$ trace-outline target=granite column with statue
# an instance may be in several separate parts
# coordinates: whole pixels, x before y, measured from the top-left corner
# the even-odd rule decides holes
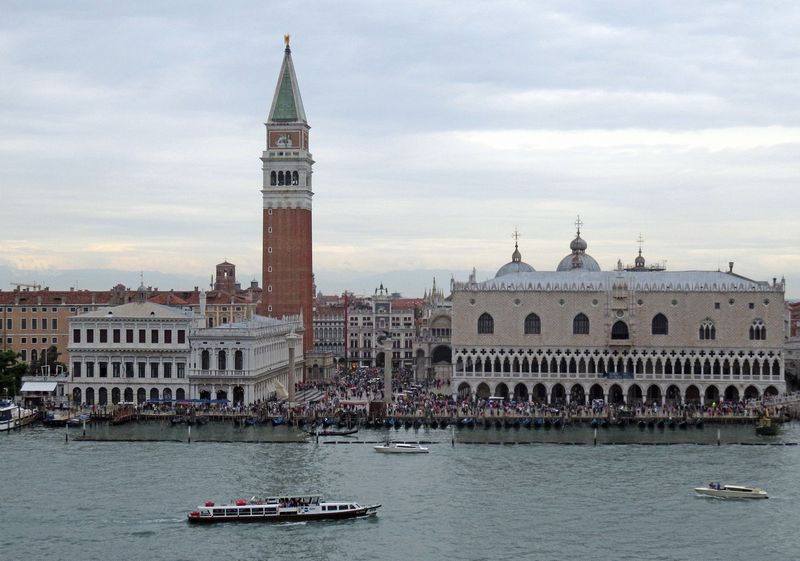
[[[295,402],[295,356],[297,342],[303,338],[292,331],[286,338],[287,340],[289,357],[288,372],[288,378],[287,382],[288,384],[287,392],[288,396],[287,398],[289,403],[292,404]]]
[[[387,333],[383,341],[384,351],[384,401],[387,406],[392,403],[393,396],[392,391],[392,347],[393,343],[391,335]]]

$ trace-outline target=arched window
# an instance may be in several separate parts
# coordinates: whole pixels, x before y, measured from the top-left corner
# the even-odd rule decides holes
[[[756,319],[752,324],[749,331],[749,336],[750,340],[766,340],[766,327],[762,319]]]
[[[201,370],[209,370],[210,368],[210,364],[209,351],[207,350],[203,350],[201,354]]]
[[[667,317],[663,314],[659,313],[653,317],[652,322],[652,335],[668,335],[668,321]]]
[[[297,171],[293,171],[292,174],[292,185],[298,185],[299,181],[299,176]]]
[[[235,370],[242,370],[243,368],[243,354],[241,350],[237,350],[235,353],[234,360],[235,365],[234,366]]]
[[[271,171],[270,176],[270,185],[274,186],[277,185],[277,174],[275,171]]]
[[[283,171],[279,171],[278,174],[278,185],[280,186],[284,185],[284,173]]]
[[[590,326],[589,319],[585,314],[580,313],[574,317],[573,324],[573,334],[589,334],[590,330]]]
[[[699,334],[699,340],[715,340],[715,327],[713,321],[709,319],[707,319],[700,323]]]
[[[483,313],[478,320],[478,326],[477,326],[479,334],[492,334],[494,331],[494,326],[493,317],[487,313]]]
[[[524,327],[524,334],[541,334],[541,324],[539,316],[535,313],[531,313],[525,318]]]
[[[612,329],[611,336],[612,340],[625,340],[629,339],[629,330],[627,324],[623,321],[618,321],[613,324]]]

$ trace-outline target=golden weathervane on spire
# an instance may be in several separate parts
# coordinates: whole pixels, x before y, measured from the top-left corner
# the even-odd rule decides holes
[[[284,34],[284,41],[286,46],[289,46],[290,40],[290,35],[291,34],[288,33]]]

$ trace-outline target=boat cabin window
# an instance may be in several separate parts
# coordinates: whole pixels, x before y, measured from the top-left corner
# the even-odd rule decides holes
[[[236,516],[238,513],[238,509],[232,508],[228,508],[230,509],[225,509],[225,515],[228,516]]]
[[[249,508],[242,508],[239,510],[239,514],[242,515],[250,515],[251,513],[251,509]]]
[[[258,508],[252,508],[252,514],[255,515],[263,515],[264,513],[264,508],[256,507]]]

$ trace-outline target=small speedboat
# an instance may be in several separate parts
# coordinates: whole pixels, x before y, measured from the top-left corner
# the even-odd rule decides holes
[[[733,485],[726,485],[712,482],[708,486],[695,488],[694,491],[701,495],[709,496],[726,499],[767,499],[768,495],[766,491],[757,487],[748,487]]]
[[[417,454],[421,454],[429,453],[429,449],[418,444],[406,443],[397,443],[393,446],[388,443],[384,445],[378,445],[373,447],[378,453],[394,453]]]

